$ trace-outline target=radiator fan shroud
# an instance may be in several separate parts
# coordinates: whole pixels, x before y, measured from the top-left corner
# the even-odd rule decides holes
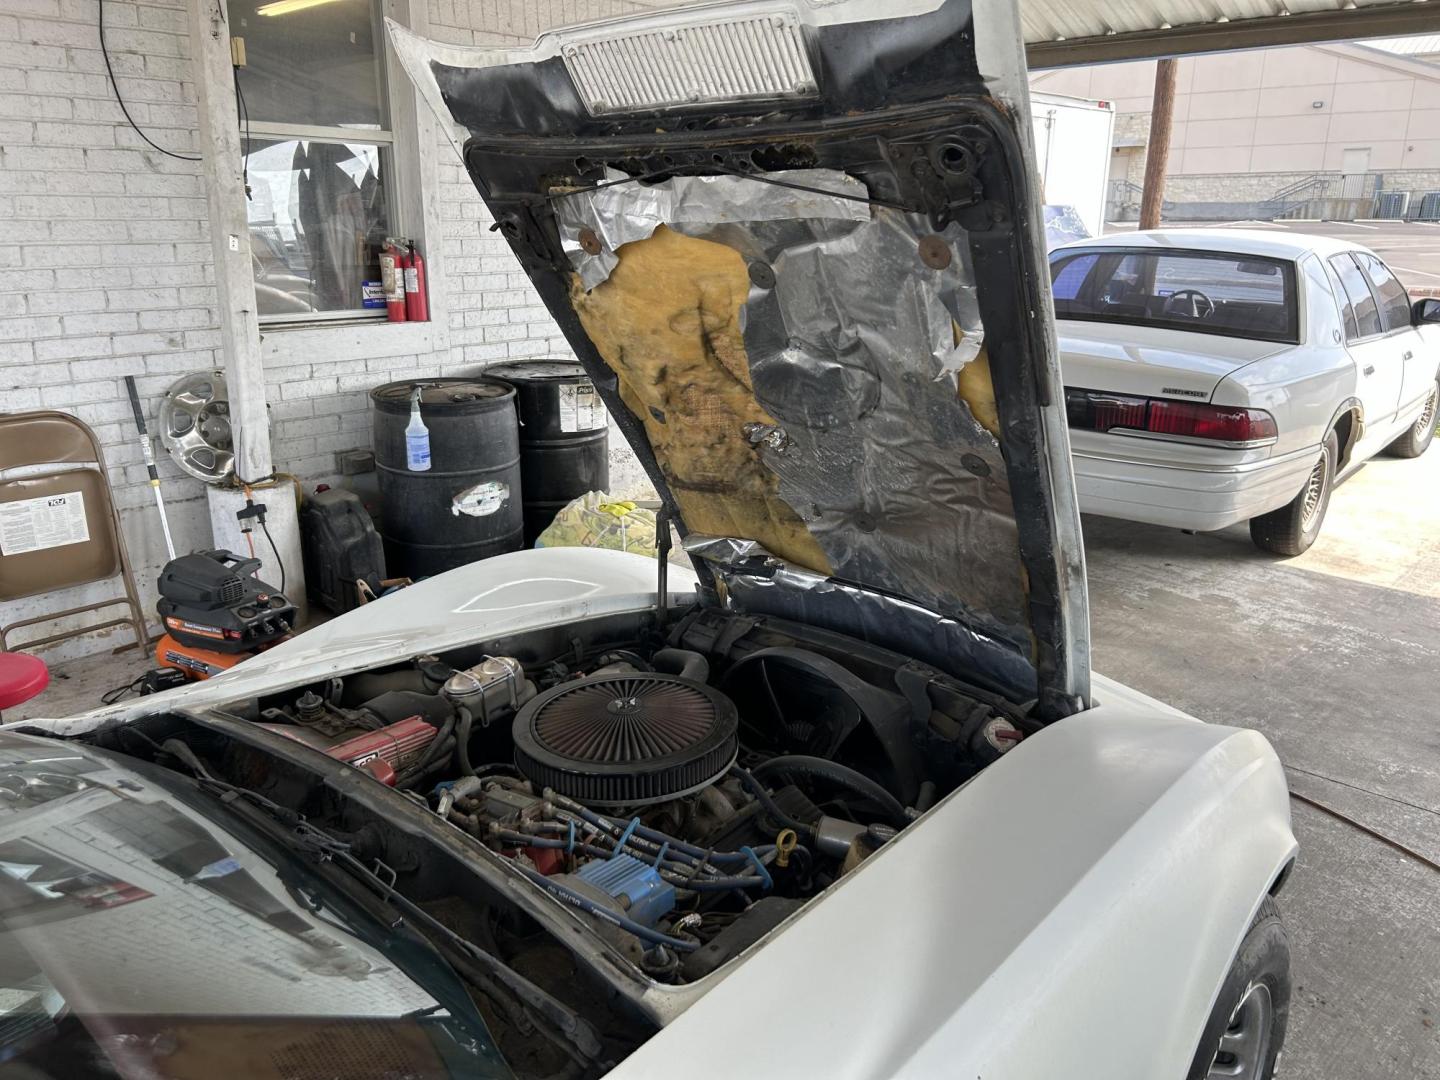
[[[537,787],[552,789],[583,803],[611,807],[638,806],[666,801],[703,788],[722,776],[735,760],[738,749],[738,713],[729,698],[705,684],[666,674],[609,674],[561,684],[531,700],[517,714],[513,728],[516,768]]]

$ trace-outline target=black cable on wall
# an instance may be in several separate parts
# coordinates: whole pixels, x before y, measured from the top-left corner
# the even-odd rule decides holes
[[[135,132],[150,146],[163,154],[179,160],[197,162],[203,160],[202,156],[181,154],[167,149],[154,142],[139,126],[131,115],[119,89],[112,66],[105,35],[105,0],[98,0],[98,31],[100,45],[109,80],[120,108],[126,120]]]

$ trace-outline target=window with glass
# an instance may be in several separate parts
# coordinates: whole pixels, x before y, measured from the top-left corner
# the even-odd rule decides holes
[[[383,316],[379,256],[392,227],[393,152],[384,68],[383,30],[377,0],[228,0],[231,37],[243,41],[243,65],[236,74],[247,189],[247,213],[259,318],[268,323]]]
[[[1377,302],[1363,273],[1349,254],[1331,256],[1329,263],[1340,280],[1345,299],[1353,313],[1355,329],[1353,334],[1346,338],[1350,341],[1359,340],[1377,335],[1383,331]],[[1350,325],[1350,316],[1346,315],[1347,330]]]
[[[1203,333],[1289,342],[1298,342],[1298,316],[1294,262],[1232,253],[1109,249],[1085,252],[1061,251],[1052,258],[1051,268],[1056,318],[1153,326]]]
[[[1345,341],[1354,341],[1358,336],[1358,327],[1355,317],[1354,308],[1331,260],[1323,264],[1334,297],[1343,322]]]
[[[1387,332],[1411,326],[1410,303],[1407,291],[1389,268],[1372,254],[1356,252],[1355,256],[1371,286],[1379,305],[1382,325]]]

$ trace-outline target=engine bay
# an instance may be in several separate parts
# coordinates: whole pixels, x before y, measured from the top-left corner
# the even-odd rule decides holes
[[[615,975],[595,972],[618,961],[641,991],[599,1027],[663,1023],[667,1010],[633,1007],[642,996],[681,992],[759,945],[807,904],[879,854],[932,806],[1036,729],[1022,707],[893,653],[828,631],[778,620],[692,608],[661,632],[645,613],[616,616],[406,660],[210,710],[237,738],[182,713],[157,714],[92,736],[99,745],[254,791],[346,842],[357,857],[384,869],[396,891],[584,1015],[616,1010]],[[301,744],[346,767],[318,771],[273,748],[279,740]],[[594,951],[557,938],[555,919],[579,922]],[[394,812],[397,797],[405,810],[446,842],[425,843]],[[514,899],[529,883],[552,922]]]

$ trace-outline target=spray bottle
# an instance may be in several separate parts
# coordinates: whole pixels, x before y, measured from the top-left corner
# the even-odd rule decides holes
[[[422,419],[420,409],[422,387],[417,384],[411,392],[411,414],[409,422],[405,430],[407,466],[410,471],[428,471],[431,466],[431,456],[429,432]]]

